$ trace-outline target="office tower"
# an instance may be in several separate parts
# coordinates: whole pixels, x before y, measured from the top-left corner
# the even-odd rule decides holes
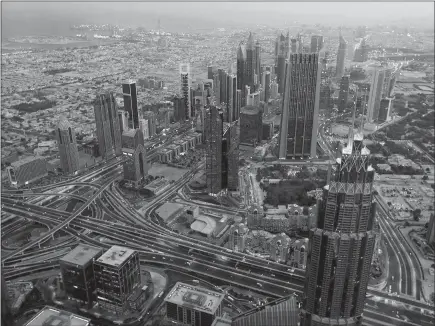
[[[222,176],[224,179],[222,182],[223,188],[232,191],[237,191],[239,186],[239,161],[240,157],[239,152],[239,134],[237,129],[236,122],[231,123],[226,123],[223,129],[222,143],[222,159],[223,171]]]
[[[257,81],[256,85],[257,89],[259,84],[260,84],[261,71],[260,66],[261,68],[261,47],[259,42],[258,39],[255,45],[255,54],[254,67],[254,72],[257,76]]]
[[[279,138],[279,151],[278,156],[280,159],[316,157],[318,123],[321,75],[321,62],[319,62],[319,53],[303,54],[291,54],[287,65],[285,86]]]
[[[146,119],[140,119],[140,128],[138,128],[142,131],[144,139],[144,140],[149,139],[149,121]]]
[[[242,108],[240,115],[240,143],[246,144],[255,146],[262,141],[262,112],[259,106],[246,106]]]
[[[95,259],[98,259],[104,251],[100,248],[84,244],[80,244],[59,260],[65,294],[71,299],[87,305],[88,307],[92,307],[97,298],[95,294],[96,288],[96,284],[93,264]]]
[[[238,115],[237,108],[237,76],[233,74],[227,76],[228,96],[227,110],[228,118],[228,122],[232,122],[237,120]]]
[[[139,129],[131,129],[124,132],[122,136],[122,152],[131,159],[123,163],[123,167],[124,175],[124,180],[128,181],[136,186],[145,178],[148,173],[148,167],[147,162],[146,151],[144,145],[144,137],[142,131]]]
[[[222,159],[222,141],[223,123],[220,110],[214,106],[210,106],[206,108],[205,117],[205,126],[204,126],[206,142],[206,170],[207,188],[207,192],[215,194],[219,193],[222,189],[222,167],[221,163]]]
[[[32,317],[30,321],[26,322],[24,326],[34,326],[63,325],[86,326],[91,326],[91,319],[62,310],[57,309],[52,307],[46,306],[33,317]],[[3,322],[1,325],[3,326]]]
[[[244,252],[246,240],[249,230],[243,223],[239,223],[241,224],[235,225],[233,226],[230,232],[229,241],[228,240],[229,249],[234,250],[232,251]]]
[[[2,272],[1,279],[1,325],[9,326],[13,326],[14,325],[13,321],[13,317],[12,315],[8,288],[5,281],[3,273]]]
[[[332,88],[328,81],[326,79],[322,79],[321,86],[320,97],[319,106],[319,110],[323,110],[327,114],[329,114],[332,107],[333,102],[332,99]]]
[[[277,39],[275,49],[275,55],[276,53],[275,62],[276,71],[278,87],[278,91],[281,95],[284,89],[285,73],[285,61],[289,54],[289,35],[285,37],[281,34]]]
[[[198,109],[197,107],[195,114],[196,114],[195,123],[196,121],[195,127],[195,131],[203,133],[204,131],[204,124],[205,112],[205,108],[202,104]]]
[[[242,44],[240,44],[237,53],[237,89],[241,90],[242,92],[242,105],[243,105],[245,98],[245,86],[247,81],[245,80],[246,74],[246,57],[247,59],[246,47]]]
[[[212,66],[208,66],[208,77],[206,78],[210,79],[213,79],[213,68]]]
[[[145,111],[143,114],[143,118],[147,120],[148,120],[149,127],[148,125],[149,134],[150,139],[156,135],[156,114],[152,111]],[[184,100],[183,102],[183,107],[184,105]],[[184,117],[183,120],[181,121],[184,121]]]
[[[311,47],[310,49],[311,53],[320,52],[320,51],[323,47],[323,36],[319,35],[313,35],[311,38]]]
[[[373,251],[376,236],[372,230],[375,213],[375,204],[372,200],[374,170],[370,164],[370,152],[363,144],[363,135],[361,129],[352,138],[353,130],[352,125],[347,146],[341,151],[341,157],[337,158],[335,168],[331,172],[329,184],[324,187],[323,196],[319,211],[317,227],[310,230],[303,307],[301,314],[301,326],[316,325],[361,325],[367,286],[369,278]]]
[[[338,102],[338,110],[339,112],[343,112],[346,108],[347,103],[348,99],[349,89],[349,76],[344,76],[341,78],[340,85],[339,95]]]
[[[94,272],[96,281],[97,293],[97,300],[100,307],[110,311],[118,315],[122,315],[126,313],[129,308],[129,299],[141,286],[141,281],[140,262],[138,253],[131,249],[114,245],[109,249],[100,257],[94,263]]]
[[[244,80],[246,86],[247,84],[250,88],[253,92],[255,88],[254,78],[255,70],[255,55],[254,42],[252,33],[250,33],[248,39],[246,46],[246,62],[245,78]]]
[[[112,93],[98,94],[93,102],[96,125],[96,130],[100,153],[103,159],[107,159],[121,154],[121,128],[118,114],[116,101]],[[136,101],[136,113],[137,111],[137,101],[136,96],[129,96],[124,93],[124,102],[127,111],[131,116],[131,110],[134,106],[133,102]],[[123,84],[123,89],[135,90],[135,83],[131,84]]]
[[[298,53],[298,40],[293,38],[290,42],[291,42],[291,53],[295,54]]]
[[[340,31],[339,41],[339,45],[337,53],[336,66],[336,77],[339,78],[343,77],[343,76],[345,72],[345,62],[347,47],[347,43],[345,39],[343,37]]]
[[[228,103],[227,88],[227,73],[222,69],[218,69],[219,89],[219,98],[220,102],[218,103]]]
[[[235,121],[239,119],[240,113],[242,102],[242,90],[238,89],[237,90],[237,95],[236,99],[237,101],[236,103],[235,118],[233,121]]]
[[[180,68],[181,84],[181,94],[184,100],[185,115],[183,119],[188,120],[191,118],[191,96],[190,89],[191,83],[190,64],[188,63],[181,63],[179,67]]]
[[[260,104],[260,92],[254,92],[256,93],[248,94],[247,99],[247,106],[259,106]]]
[[[384,80],[385,72],[383,68],[376,68],[372,73],[372,77],[370,87],[369,97],[367,105],[367,121],[372,123],[378,120],[379,111],[380,107],[380,103],[382,95],[382,89]]]
[[[264,102],[267,104],[271,96],[270,86],[271,76],[269,71],[264,71],[262,74],[262,84],[261,82],[264,92]]]
[[[40,157],[36,156],[28,156],[18,161],[10,163],[12,165],[7,168],[10,184],[14,187],[18,188],[24,185],[28,185],[48,175],[48,164],[46,160]]]
[[[241,314],[233,318],[231,325],[234,326],[255,326],[276,325],[295,326],[299,325],[299,311],[297,298],[294,294],[290,296],[284,297],[257,307]]]
[[[274,124],[273,120],[269,120],[267,121],[263,121],[262,128],[263,129],[262,134],[262,139],[265,140],[271,140],[274,134]]]
[[[380,123],[388,121],[390,119],[391,101],[392,103],[391,99],[381,99],[380,103],[380,107],[378,116],[378,120]]]
[[[135,129],[139,128],[139,116],[137,98],[137,94],[136,83],[133,81],[127,81],[122,84],[123,95],[124,103],[124,108],[129,114],[131,122],[131,128]],[[105,100],[108,101],[108,99]]]
[[[285,77],[285,73],[286,61],[285,57],[281,56],[279,56],[277,61],[277,65],[276,69],[277,73],[278,93],[283,94],[284,89]]]
[[[166,318],[179,325],[202,326],[212,326],[215,319],[222,316],[224,293],[214,291],[209,289],[177,282],[166,297],[164,299],[166,306]]]
[[[355,45],[354,54],[354,61],[357,62],[364,62],[368,60],[368,47],[366,43],[366,39],[364,38],[362,38],[359,43]]]
[[[175,122],[184,122],[185,118],[184,120],[185,113],[184,102],[183,98],[180,96],[174,96],[174,98],[172,99],[174,110],[174,118]]]
[[[120,127],[120,134],[121,136],[124,131],[129,129],[128,124],[128,112],[127,112],[123,110],[118,110],[118,119]]]
[[[59,122],[57,128],[56,133],[59,151],[60,163],[61,168],[64,173],[69,174],[73,174],[77,172],[80,168],[79,161],[79,157],[75,134],[75,132],[71,125],[66,119],[62,118]]]
[[[273,99],[277,99],[278,97],[279,86],[274,80],[271,84],[270,88],[271,92],[271,98]]]

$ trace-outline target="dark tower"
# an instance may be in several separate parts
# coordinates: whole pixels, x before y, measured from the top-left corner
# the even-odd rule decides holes
[[[57,137],[61,167],[63,172],[67,174],[73,174],[79,170],[79,155],[76,140],[75,132],[70,123],[65,119],[61,118],[57,127]]]
[[[123,83],[122,86],[124,102],[124,109],[129,113],[131,121],[132,121],[131,124],[133,129],[138,129],[139,127],[139,116],[137,100],[137,94],[136,83],[132,81],[128,81],[130,82]]]

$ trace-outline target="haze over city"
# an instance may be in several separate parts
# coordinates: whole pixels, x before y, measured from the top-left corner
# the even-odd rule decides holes
[[[315,326],[338,325],[369,326],[435,326],[435,254],[434,3],[398,2],[291,2],[162,2],[29,2],[2,2],[1,111],[1,326],[115,326],[189,325],[194,326]]]

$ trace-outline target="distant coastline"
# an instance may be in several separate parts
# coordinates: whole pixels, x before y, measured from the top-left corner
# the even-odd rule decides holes
[[[118,42],[118,40],[105,40],[99,39],[101,40],[78,41],[74,42],[62,43],[52,44],[54,43],[40,43],[18,42],[14,42],[6,41],[1,44],[1,49],[2,53],[9,53],[17,51],[38,49],[55,50],[53,49],[64,48],[87,47],[96,45],[107,44]]]

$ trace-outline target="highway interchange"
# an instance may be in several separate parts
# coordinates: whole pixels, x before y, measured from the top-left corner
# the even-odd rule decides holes
[[[123,176],[120,167],[123,158],[117,158],[88,171],[76,178],[34,190],[33,194],[22,194],[12,191],[2,192],[2,211],[20,217],[19,225],[23,225],[23,221],[33,221],[46,226],[48,231],[37,239],[18,249],[6,251],[2,256],[2,266],[6,279],[16,278],[37,272],[58,268],[59,252],[79,241],[97,245],[106,249],[111,246],[98,240],[102,236],[139,251],[142,264],[153,265],[187,274],[207,282],[231,285],[252,290],[272,298],[288,295],[294,293],[301,295],[303,290],[305,271],[296,269],[292,272],[287,266],[237,252],[233,252],[216,245],[172,232],[155,221],[155,210],[161,203],[177,194],[202,166],[198,166],[187,173],[161,194],[155,197],[141,213],[134,209],[122,196],[117,186],[117,182]],[[415,281],[421,274],[414,256],[409,254],[411,250],[405,241],[401,241],[397,230],[391,224],[385,211],[379,210],[378,214],[386,245],[391,256],[390,281],[392,276],[401,282],[390,282],[393,287],[391,292],[397,292],[400,296],[369,288],[364,318],[364,325],[433,325],[433,319],[429,314],[433,307],[415,299],[419,292]],[[61,229],[71,236],[69,241],[48,249],[41,245]],[[75,210],[71,213],[59,208],[72,200],[79,201]],[[30,258],[40,254],[43,261],[25,262]],[[328,152],[332,150],[326,140],[321,146]],[[204,204],[205,208],[223,209],[211,204]],[[91,210],[91,216],[81,215],[87,209]],[[45,251],[52,253],[52,258],[42,255]],[[409,322],[403,321],[403,314]],[[111,220],[102,219],[104,215]],[[320,143],[325,140],[321,137]]]

